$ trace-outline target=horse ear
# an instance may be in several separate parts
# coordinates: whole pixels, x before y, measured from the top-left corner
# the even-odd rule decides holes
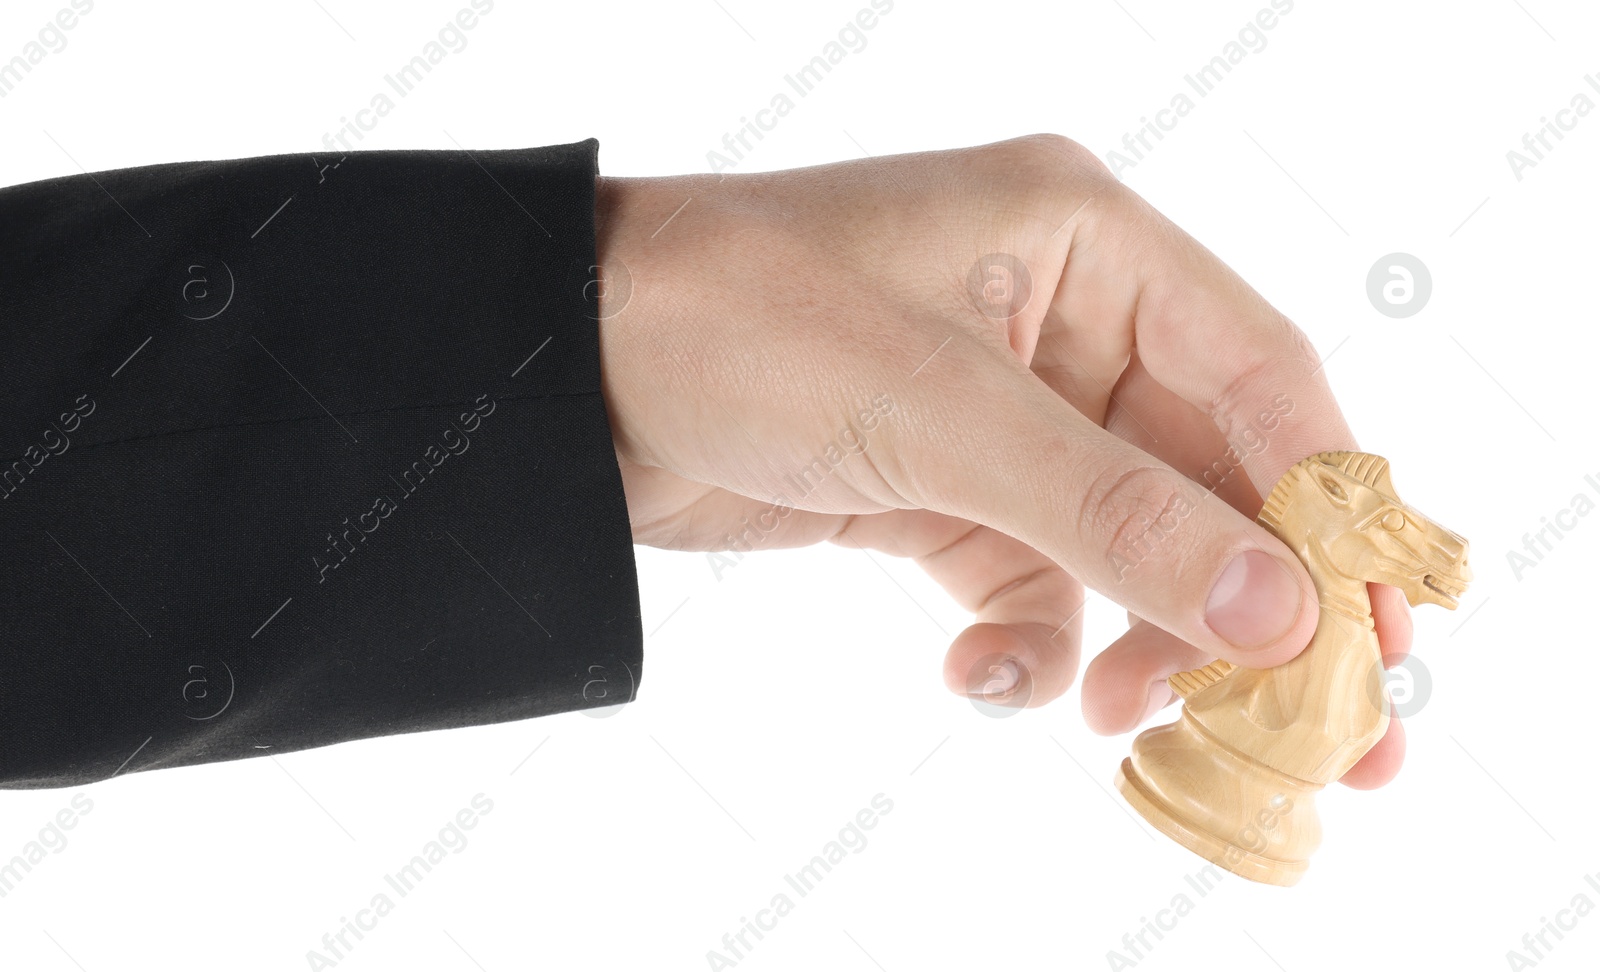
[[[1382,457],[1368,453],[1350,452],[1342,468],[1350,476],[1365,484],[1390,495],[1394,494],[1389,472],[1389,462]]]
[[[1315,470],[1314,477],[1320,488],[1340,503],[1346,503],[1350,500],[1339,480],[1339,476],[1327,468]]]
[[[1369,454],[1368,458],[1373,464],[1369,474],[1369,478],[1364,479],[1367,483],[1383,493],[1391,497],[1397,497],[1390,475],[1390,466],[1387,460],[1381,457]]]

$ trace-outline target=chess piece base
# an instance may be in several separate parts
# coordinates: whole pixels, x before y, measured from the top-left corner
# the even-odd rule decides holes
[[[1286,776],[1226,745],[1193,719],[1186,708],[1176,722],[1147,730],[1134,741],[1132,757],[1124,760],[1115,779],[1120,793],[1149,823],[1184,847],[1238,875],[1257,882],[1285,886],[1296,884],[1307,868],[1310,855],[1320,843],[1321,829],[1312,797],[1322,786]]]

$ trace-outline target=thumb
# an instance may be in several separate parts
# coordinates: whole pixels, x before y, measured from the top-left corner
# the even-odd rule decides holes
[[[1054,392],[1007,349],[964,331],[909,381],[903,400],[908,420],[896,425],[888,449],[879,453],[880,473],[909,501],[925,508],[982,523],[1035,547],[1092,588],[1212,656],[1250,667],[1271,667],[1289,660],[1309,643],[1319,616],[1313,581],[1293,553],[1271,534],[1177,470],[1099,427]]]

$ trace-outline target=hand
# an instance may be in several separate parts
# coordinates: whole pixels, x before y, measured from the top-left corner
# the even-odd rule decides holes
[[[1085,584],[1129,609],[1129,630],[1088,664],[1082,694],[1085,719],[1098,733],[1128,732],[1174,698],[1164,678],[1219,657],[1246,667],[1278,666],[1307,646],[1319,617],[1313,582],[1291,552],[1252,520],[1264,495],[1292,464],[1318,451],[1356,448],[1307,337],[1219,260],[1114,178],[1092,153],[1059,136],[1032,136],[975,148],[885,157],[765,174],[600,180],[598,192],[599,259],[609,279],[600,300],[603,382],[636,541],[674,549],[776,548],[830,541],[914,558],[977,618],[951,644],[945,662],[945,684],[961,695],[987,687],[1001,704],[1038,706],[1067,690],[1078,669]],[[1410,647],[1410,614],[1398,590],[1373,584],[1373,609],[1386,661],[1396,664]],[[1405,747],[1398,719],[1385,737],[1344,779],[1353,786],[1380,786],[1396,773]]]

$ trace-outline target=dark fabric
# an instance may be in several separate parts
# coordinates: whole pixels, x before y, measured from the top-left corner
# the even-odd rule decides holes
[[[366,737],[511,720],[632,700],[641,674],[642,635],[630,527],[600,384],[593,210],[597,142],[521,150],[353,152],[160,165],[61,178],[0,190],[0,703],[0,787],[65,787],[131,772],[286,752]]]

